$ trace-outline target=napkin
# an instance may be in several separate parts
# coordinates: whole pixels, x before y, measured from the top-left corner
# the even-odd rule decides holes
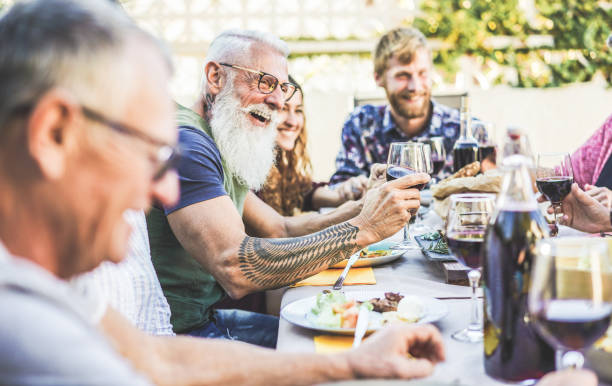
[[[335,353],[344,351],[348,350],[352,347],[354,336],[324,335],[318,335],[314,337],[315,352],[321,354]]]
[[[293,285],[293,287],[305,286],[309,285],[314,286],[330,286],[334,284],[342,272],[342,269],[328,269],[323,271],[322,271],[315,275],[305,279]],[[374,273],[371,267],[363,267],[359,268],[351,268],[344,282],[344,285],[353,285],[376,284]]]

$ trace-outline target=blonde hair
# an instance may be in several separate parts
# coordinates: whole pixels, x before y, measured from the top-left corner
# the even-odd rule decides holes
[[[387,63],[393,56],[397,57],[400,62],[404,64],[408,64],[412,62],[415,53],[420,49],[425,49],[430,53],[425,36],[417,29],[412,28],[396,28],[391,30],[381,37],[376,46],[373,54],[374,60],[374,66],[375,72],[378,76],[382,76],[387,68]]]

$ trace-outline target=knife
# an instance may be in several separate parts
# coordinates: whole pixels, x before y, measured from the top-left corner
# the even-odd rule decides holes
[[[368,325],[369,313],[370,312],[368,308],[364,306],[361,306],[359,312],[355,332],[353,344],[352,348],[358,348],[367,330]]]
[[[333,287],[334,290],[339,290],[341,289],[345,279],[351,267],[359,257],[360,253],[358,252],[357,252],[350,257],[344,269],[341,274],[338,278]]]

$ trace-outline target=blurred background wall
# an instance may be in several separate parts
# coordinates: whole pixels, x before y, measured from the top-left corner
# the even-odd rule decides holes
[[[230,28],[245,28],[269,31],[287,40],[291,49],[289,68],[304,88],[310,150],[316,180],[327,180],[335,169],[334,159],[340,145],[340,131],[347,114],[352,110],[354,97],[367,96],[385,97],[382,91],[375,86],[372,75],[373,67],[370,53],[378,37],[392,27],[414,25],[426,34],[434,51],[435,61],[434,94],[468,93],[473,99],[473,114],[497,126],[496,137],[501,138],[507,125],[521,126],[529,132],[534,152],[555,151],[573,151],[612,113],[612,54],[605,46],[605,39],[612,30],[612,3],[608,0],[295,0],[120,0],[123,7],[142,26],[168,43],[173,53],[176,67],[172,88],[177,101],[190,106],[198,94],[203,61],[208,44],[220,31]],[[7,0],[0,0],[0,5],[12,3]]]

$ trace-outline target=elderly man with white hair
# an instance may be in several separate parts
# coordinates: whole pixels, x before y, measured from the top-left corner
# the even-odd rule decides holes
[[[419,191],[409,187],[429,181],[426,174],[415,174],[373,189],[366,195],[361,212],[338,210],[330,214],[316,214],[284,218],[252,193],[263,185],[273,162],[278,113],[295,92],[295,86],[288,81],[286,44],[274,36],[262,32],[232,30],[221,33],[211,44],[207,55],[200,97],[191,109],[178,106],[179,141],[183,150],[179,171],[181,199],[177,205],[153,208],[147,218],[153,263],[172,311],[172,322],[175,332],[210,337],[233,338],[269,347],[275,347],[278,321],[275,317],[237,310],[213,310],[213,305],[227,294],[233,298],[240,298],[249,293],[289,285],[314,274],[346,258],[359,249],[393,234],[410,218],[410,211],[419,207]]]
[[[182,337],[152,337],[135,328],[97,296],[80,296],[66,281],[107,261],[120,262],[126,253],[131,229],[123,214],[128,210],[145,210],[153,200],[171,206],[178,198],[178,178],[172,167],[178,133],[173,124],[174,108],[167,85],[171,73],[168,58],[149,35],[140,30],[115,6],[101,0],[38,0],[17,2],[0,19],[0,203],[0,385],[78,385],[221,384],[296,385],[359,377],[425,377],[444,356],[440,334],[432,326],[398,326],[373,336],[358,349],[336,355],[284,354],[238,342]],[[406,359],[409,351],[420,360]]]

